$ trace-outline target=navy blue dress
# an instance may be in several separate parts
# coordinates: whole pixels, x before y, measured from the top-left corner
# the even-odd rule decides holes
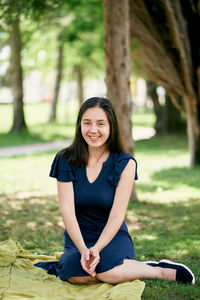
[[[120,176],[130,159],[136,160],[133,157],[125,153],[110,153],[108,159],[104,162],[101,170],[95,181],[91,183],[88,180],[85,167],[78,168],[69,164],[63,156],[57,154],[51,166],[50,176],[56,178],[58,181],[65,182],[73,181],[75,208],[76,215],[84,241],[88,248],[92,247],[97,241],[102,231],[106,224],[113,203],[115,192]],[[113,268],[118,265],[123,264],[124,259],[134,259],[134,247],[125,222],[123,222],[118,232],[108,245],[100,252],[100,261],[95,270],[98,273],[104,272]],[[82,268],[80,262],[81,256],[77,248],[66,231],[64,233],[65,240],[64,253],[58,262],[43,262],[35,264],[38,267],[46,269],[49,274],[53,274],[60,277],[61,280],[67,280],[67,278],[77,276],[89,276]],[[137,172],[137,168],[136,170],[135,179],[138,179]]]

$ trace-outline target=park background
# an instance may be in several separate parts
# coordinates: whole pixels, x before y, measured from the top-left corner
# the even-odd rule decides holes
[[[2,1],[0,7],[1,20],[0,25],[0,198],[0,241],[11,238],[20,242],[24,248],[40,254],[52,254],[63,249],[63,224],[58,207],[56,191],[56,182],[48,176],[53,157],[59,149],[54,149],[44,152],[42,146],[46,142],[68,141],[73,139],[76,117],[79,106],[86,98],[94,96],[108,96],[112,101],[119,115],[121,129],[126,139],[128,152],[133,153],[138,162],[139,181],[135,184],[135,193],[130,201],[126,219],[136,250],[136,260],[159,260],[163,258],[171,259],[189,265],[196,276],[196,286],[183,286],[176,283],[157,280],[145,280],[146,284],[142,299],[200,299],[199,277],[200,253],[200,224],[199,220],[200,202],[200,119],[199,107],[200,73],[199,43],[196,39],[199,28],[199,1],[160,1],[156,4],[151,1],[100,1],[96,0],[52,1],[22,1]],[[41,142],[40,152],[10,156],[9,151],[14,147]]]

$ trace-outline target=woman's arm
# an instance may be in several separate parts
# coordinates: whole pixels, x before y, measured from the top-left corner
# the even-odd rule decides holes
[[[116,189],[113,205],[111,210],[109,216],[107,223],[102,232],[97,242],[94,246],[99,252],[112,240],[120,228],[122,223],[124,219],[131,193],[133,187],[136,165],[135,161],[131,159],[123,171],[120,178],[118,185]]]
[[[85,244],[78,224],[75,213],[74,200],[74,194],[72,182],[63,182],[57,181],[58,196],[59,204],[60,209],[65,227],[70,237],[80,252],[84,251],[87,248]]]
[[[63,220],[66,229],[70,237],[78,249],[81,255],[81,264],[83,268],[86,272],[92,276],[94,276],[94,273],[89,270],[89,266],[90,252],[85,243],[83,239],[77,219],[75,214],[74,197],[74,193],[73,186],[72,182],[63,182],[57,181],[58,197],[59,201],[59,205]]]

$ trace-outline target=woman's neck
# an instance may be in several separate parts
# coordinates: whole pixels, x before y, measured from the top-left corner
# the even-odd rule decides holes
[[[109,150],[106,147],[99,149],[92,148],[92,150],[90,147],[89,152],[88,164],[95,165],[100,164],[98,163],[103,163],[108,158],[109,154]]]

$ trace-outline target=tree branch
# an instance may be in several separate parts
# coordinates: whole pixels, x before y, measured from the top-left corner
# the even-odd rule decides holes
[[[176,47],[179,52],[180,58],[180,64],[182,72],[186,90],[186,94],[187,93],[192,96],[190,99],[194,99],[196,98],[194,89],[192,85],[191,79],[193,78],[193,69],[191,55],[191,51],[189,42],[189,38],[187,32],[185,21],[182,14],[180,0],[176,0],[174,3],[174,7],[172,9],[172,3],[168,0],[164,0],[164,2],[166,9],[166,15],[170,26],[169,26],[172,39],[175,43]],[[195,108],[196,106],[196,100],[192,100],[195,101]]]
[[[170,97],[173,103],[178,110],[184,113],[186,113],[185,109],[179,104],[176,98],[172,92],[171,91],[167,91],[167,93]]]
[[[184,87],[180,79],[181,77],[176,68],[171,56],[166,48],[166,46],[163,42],[163,32],[158,31],[157,25],[150,15],[150,14],[143,0],[131,0],[131,8],[130,12],[131,16],[131,37],[139,39],[139,47],[133,51],[133,55],[138,58],[148,79],[151,80],[156,78],[156,82],[158,82],[167,88],[172,86],[176,86],[177,93],[182,94],[184,90]]]

